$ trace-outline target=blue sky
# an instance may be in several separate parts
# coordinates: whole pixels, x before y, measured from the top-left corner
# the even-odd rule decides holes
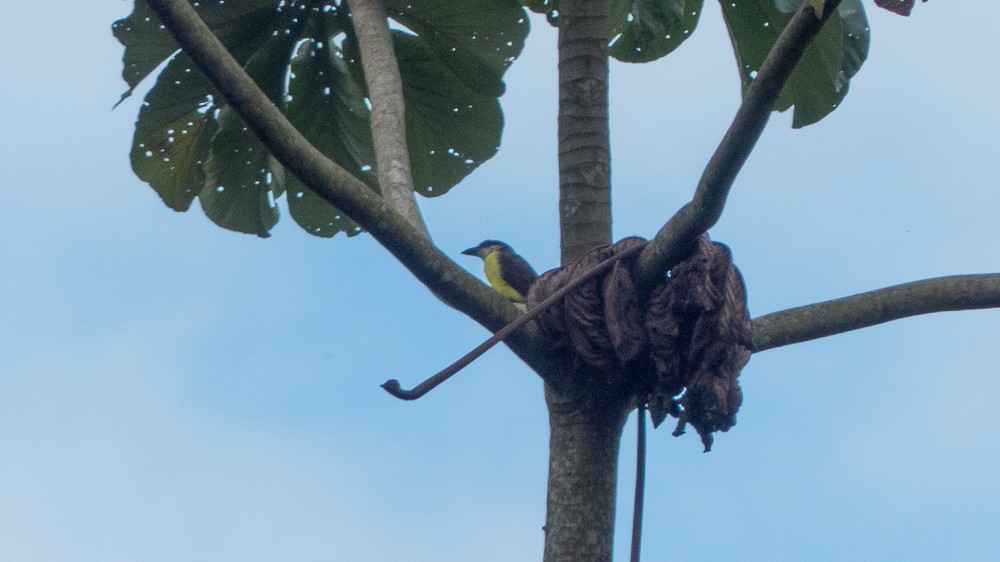
[[[436,392],[413,404],[392,400],[377,386],[389,377],[411,384],[442,367],[487,336],[481,327],[442,305],[369,238],[321,240],[301,232],[286,216],[269,240],[222,231],[195,209],[174,214],[129,170],[128,153],[139,96],[110,111],[125,87],[119,76],[121,52],[109,24],[131,11],[131,2],[48,3],[44,21],[33,3],[8,3],[1,11],[9,23],[0,52],[0,149],[6,207],[0,233],[0,558],[7,560],[172,560],[505,561],[541,558],[548,431],[540,381],[503,348],[492,352]],[[674,439],[666,429],[651,433],[644,550],[645,560],[872,560],[995,559],[1000,553],[1000,420],[995,414],[1000,378],[995,358],[1000,310],[926,316],[759,354],[743,372],[745,402],[737,424],[706,456],[694,434]],[[776,115],[735,186],[727,211],[711,235],[729,244],[746,278],[754,315],[925,277],[1000,270],[999,112],[995,100],[1000,87],[1000,3],[933,0],[905,19],[866,5],[873,28],[871,53],[842,107],[820,124],[793,132],[789,115]],[[677,53],[656,64],[612,68],[612,124],[615,236],[650,235],[685,201],[738,104],[739,81],[717,4],[708,1],[698,32]],[[525,53],[507,75],[506,128],[502,152],[445,197],[420,201],[437,244],[477,274],[479,263],[458,253],[485,238],[507,239],[541,271],[557,264],[554,32],[537,18]],[[631,422],[623,442],[617,559],[626,559],[634,446]]]

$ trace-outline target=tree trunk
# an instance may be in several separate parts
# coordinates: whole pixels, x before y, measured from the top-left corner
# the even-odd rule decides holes
[[[610,152],[608,109],[608,53],[607,0],[561,0],[559,7],[559,111],[558,122],[561,258],[562,265],[573,263],[594,247],[611,243]],[[545,388],[550,421],[550,454],[544,560],[548,562],[609,562],[612,557],[619,444],[626,413],[625,400],[616,391],[570,380],[564,389]],[[587,383],[604,379],[599,373],[588,373]]]
[[[564,404],[553,390],[547,388],[546,395],[550,416],[550,452],[544,562],[611,562],[613,548],[619,444],[627,413],[624,400],[615,393],[607,394],[580,409],[578,399]]]
[[[559,106],[558,129],[560,188],[560,216],[562,264],[574,262],[591,249],[611,242],[610,168],[608,96],[609,61],[608,54],[607,0],[561,0],[559,7]]]

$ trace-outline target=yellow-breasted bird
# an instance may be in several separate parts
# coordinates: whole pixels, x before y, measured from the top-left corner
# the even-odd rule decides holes
[[[528,291],[538,275],[528,262],[514,251],[508,244],[497,240],[485,240],[477,246],[464,250],[462,254],[480,257],[484,262],[484,271],[491,286],[503,296],[516,303],[525,303]]]

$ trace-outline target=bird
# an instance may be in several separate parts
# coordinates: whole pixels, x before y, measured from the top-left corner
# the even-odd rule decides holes
[[[527,261],[513,250],[508,244],[497,240],[485,240],[478,245],[460,252],[465,255],[476,256],[482,259],[484,263],[484,270],[488,281],[495,290],[514,303],[524,304],[530,287],[539,276]]]

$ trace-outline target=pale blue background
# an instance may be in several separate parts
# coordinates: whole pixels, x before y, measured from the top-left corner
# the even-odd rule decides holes
[[[140,95],[110,111],[125,86],[119,77],[121,52],[109,24],[131,12],[131,2],[6,2],[0,53],[0,165],[4,208],[0,230],[0,560],[164,560],[508,561],[541,559],[548,433],[541,383],[505,350],[496,350],[416,404],[392,400],[377,385],[392,376],[410,385],[447,364],[487,336],[478,325],[440,304],[369,238],[322,240],[303,234],[286,216],[268,241],[219,230],[197,209],[177,215],[131,173],[127,156]],[[704,455],[695,435],[674,439],[666,429],[651,433],[644,560],[987,560],[1000,558],[999,310],[920,317],[758,355],[744,371],[745,402],[737,426]],[[1000,147],[998,2],[932,0],[907,20],[867,5],[873,29],[871,55],[842,107],[819,125],[793,132],[788,115],[776,116],[737,183],[714,237],[730,244],[747,280],[754,315],[930,276],[1000,270]],[[739,102],[737,74],[717,3],[709,1],[697,34],[668,60],[641,66],[614,64],[612,93],[615,236],[652,234],[686,198]],[[535,18],[526,51],[508,75],[506,139],[499,155],[444,198],[421,201],[436,242],[477,274],[479,262],[458,253],[485,238],[505,238],[542,270],[557,264],[554,31]],[[617,559],[627,560],[635,429],[630,423],[623,443]]]

